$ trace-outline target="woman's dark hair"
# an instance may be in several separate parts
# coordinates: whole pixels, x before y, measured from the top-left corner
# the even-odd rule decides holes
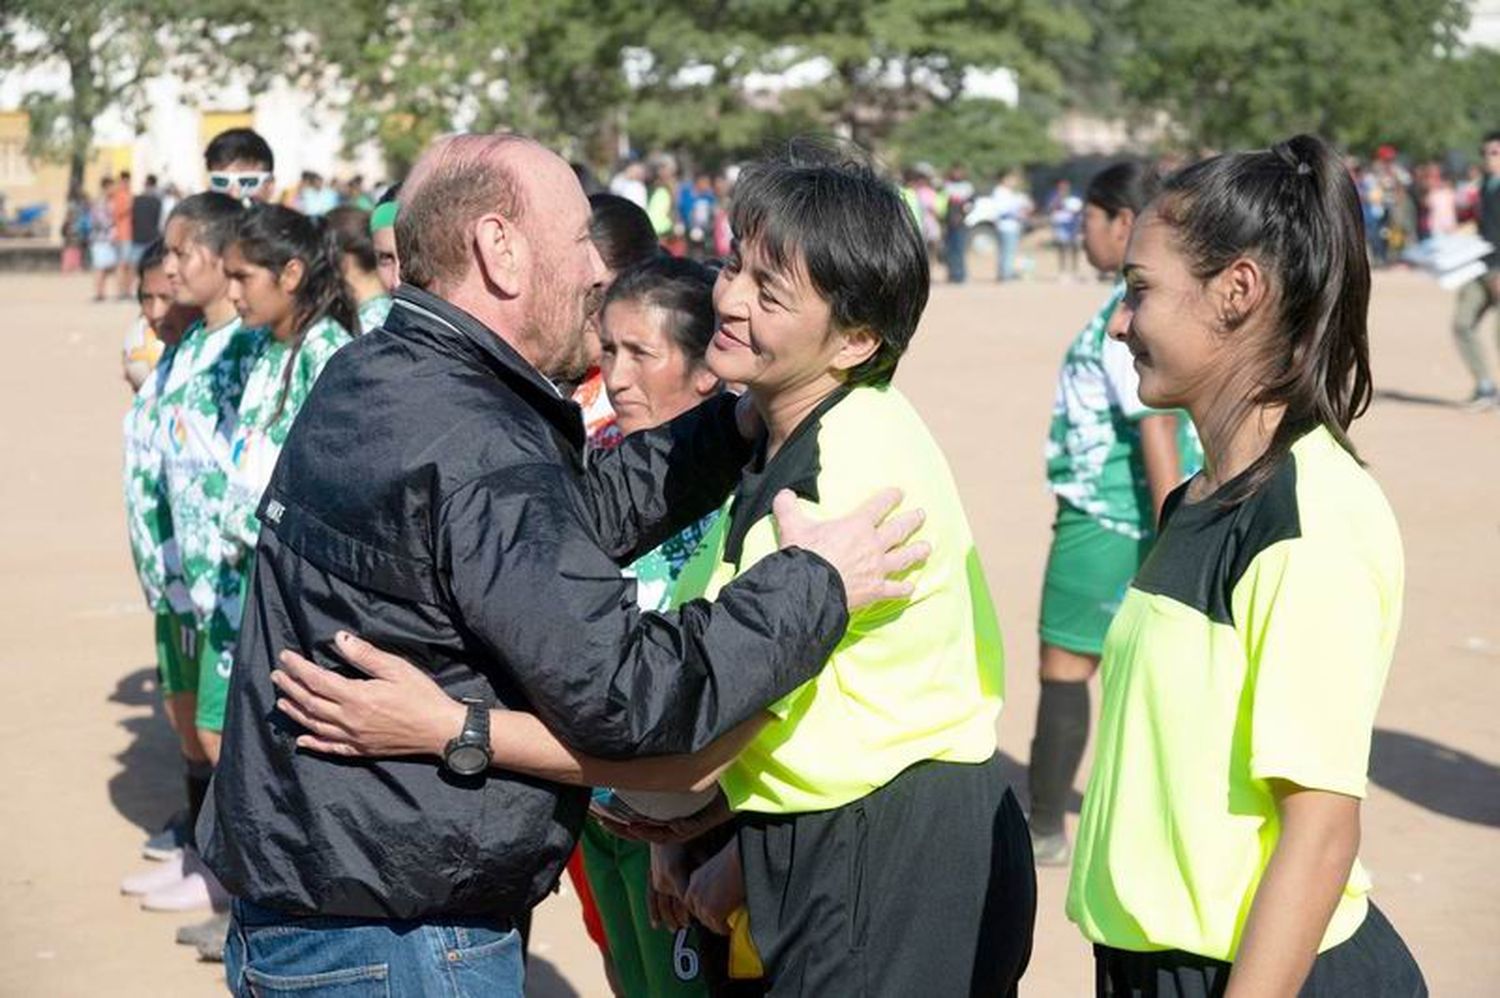
[[[331,210],[324,216],[327,227],[332,235],[340,256],[352,256],[359,268],[367,274],[375,272],[377,265],[376,254],[370,229],[370,213],[359,208],[346,205]]]
[[[228,244],[234,236],[238,222],[246,210],[241,202],[225,194],[214,192],[205,192],[189,196],[178,203],[167,220],[182,220],[189,224],[192,231],[191,240],[207,247],[217,255],[222,256]]]
[[[786,271],[800,260],[814,289],[830,306],[834,329],[867,329],[879,339],[879,347],[871,357],[847,373],[850,385],[888,384],[917,327],[928,297],[930,278],[926,248],[915,219],[895,186],[878,175],[861,152],[850,148],[799,139],[783,153],[747,166],[738,179],[730,211],[731,230],[741,245],[751,243],[772,267]]]
[[[1244,474],[1226,502],[1238,502],[1261,486],[1298,438],[1318,425],[1326,426],[1344,448],[1358,458],[1346,430],[1367,408],[1373,393],[1368,353],[1367,319],[1371,281],[1360,200],[1339,154],[1315,135],[1299,135],[1263,151],[1219,155],[1184,168],[1167,179],[1153,208],[1174,234],[1196,277],[1205,282],[1244,256],[1256,260],[1271,280],[1268,306],[1274,310],[1274,332],[1246,367],[1246,376],[1254,380],[1249,396],[1223,416],[1229,426],[1245,416],[1251,406],[1281,405],[1285,412],[1268,449]]]
[[[698,262],[661,254],[622,271],[609,289],[604,300],[604,309],[617,302],[632,302],[662,310],[667,315],[667,328],[674,341],[693,362],[701,361],[714,334],[716,320],[712,297],[715,278],[713,271]]]
[[[647,213],[631,200],[609,193],[597,193],[589,196],[591,212],[590,237],[606,266],[617,274],[635,265],[662,253],[654,227]]]
[[[1138,216],[1155,195],[1160,185],[1160,178],[1153,166],[1136,161],[1123,161],[1108,166],[1091,179],[1085,195],[1085,203],[1094,205],[1103,210],[1111,220],[1127,210]]]
[[[162,267],[165,261],[166,251],[164,240],[159,238],[147,245],[140,258],[136,271],[143,276],[149,271]]]
[[[402,187],[403,181],[397,181],[389,186],[379,198],[376,203],[378,205],[384,204],[398,200]]]
[[[323,318],[331,318],[353,336],[360,328],[355,305],[344,281],[339,264],[339,250],[331,232],[323,221],[276,204],[258,204],[246,210],[236,229],[233,242],[249,263],[278,275],[294,259],[302,261],[304,271],[302,280],[293,295],[295,331],[285,365],[281,395],[270,423],[279,419],[285,407],[296,356],[307,330]]]

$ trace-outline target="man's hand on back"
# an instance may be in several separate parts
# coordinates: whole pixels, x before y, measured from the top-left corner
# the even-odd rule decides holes
[[[351,679],[321,667],[293,651],[281,651],[271,678],[279,693],[277,708],[308,731],[296,739],[300,748],[342,756],[385,757],[412,755],[441,755],[448,740],[461,731],[466,708],[441,689],[425,672],[398,656],[380,650],[353,635],[341,631],[336,642],[340,655],[370,678]]]
[[[814,521],[800,509],[795,494],[786,489],[776,496],[773,507],[782,548],[798,547],[818,555],[835,567],[844,585],[848,607],[851,611],[876,602],[909,597],[915,588],[911,582],[897,578],[930,555],[930,546],[924,542],[907,543],[926,518],[921,509],[891,515],[901,502],[902,493],[894,488],[877,494],[850,515],[825,521]]]

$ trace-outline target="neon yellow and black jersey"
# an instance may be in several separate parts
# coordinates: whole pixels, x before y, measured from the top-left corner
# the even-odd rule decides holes
[[[1186,504],[1184,486],[1168,498],[1157,543],[1131,586],[1106,638],[1101,669],[1103,700],[1093,772],[1086,792],[1067,902],[1068,916],[1096,943],[1133,951],[1172,949],[1233,961],[1255,893],[1280,835],[1278,812],[1269,782],[1277,778],[1307,788],[1364,797],[1372,729],[1398,631],[1403,591],[1403,554],[1395,519],[1378,485],[1323,427],[1301,436],[1270,478],[1249,499],[1231,507],[1211,498]],[[1319,948],[1321,952],[1348,939],[1365,919],[1370,881],[1357,860]]]
[[[911,576],[917,590],[908,600],[878,604],[853,612],[843,638],[818,676],[768,708],[774,718],[720,779],[733,809],[766,813],[800,813],[835,808],[865,796],[916,763],[926,760],[984,763],[996,752],[996,724],[1004,689],[1003,649],[997,619],[955,482],[941,450],[910,403],[894,389],[862,387],[836,393],[809,416],[768,463],[755,462],[745,473],[729,508],[680,575],[674,602],[713,596],[731,579],[778,549],[771,501],[781,489],[792,489],[814,517],[847,515],[887,486],[903,490],[903,507],[924,509],[927,518],[917,537],[931,544],[932,556]]]

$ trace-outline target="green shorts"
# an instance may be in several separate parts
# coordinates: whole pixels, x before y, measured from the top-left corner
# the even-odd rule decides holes
[[[159,682],[163,697],[196,692],[198,685],[198,636],[192,614],[178,614],[168,610],[158,610],[155,616],[155,640]]]
[[[1040,617],[1040,637],[1046,643],[1076,653],[1097,656],[1102,652],[1105,635],[1132,579],[1151,546],[1151,538],[1133,539],[1100,524],[1097,520],[1067,503],[1059,501],[1052,542],[1045,574]]]
[[[650,873],[649,845],[617,837],[590,818],[585,821],[580,840],[588,884],[593,893],[615,971],[624,995],[657,998],[706,998],[708,991],[696,927],[675,931],[650,926],[647,897]]]
[[[222,614],[215,612],[207,631],[201,634],[198,668],[199,677],[196,726],[203,731],[222,732],[234,651],[239,629],[231,627]]]

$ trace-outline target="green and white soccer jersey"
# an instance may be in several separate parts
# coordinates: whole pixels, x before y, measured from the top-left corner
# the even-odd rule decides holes
[[[296,416],[322,370],[334,353],[352,338],[335,320],[324,318],[307,331],[296,350],[284,342],[269,337],[246,379],[229,448],[229,471],[225,484],[215,565],[212,623],[208,630],[206,655],[213,658],[213,667],[220,677],[227,678],[241,620],[251,558],[259,530],[256,510]]]
[[[245,383],[229,448],[229,473],[222,525],[223,563],[231,567],[242,564],[255,544],[260,529],[255,512],[295,418],[326,363],[338,349],[352,340],[348,331],[331,318],[324,318],[308,329],[297,349],[271,337],[257,357]]]
[[[266,343],[267,333],[261,329],[244,329],[238,318],[214,330],[205,329],[201,322],[190,328],[180,346],[161,401],[159,438],[175,548],[181,564],[181,581],[169,585],[167,595],[174,611],[191,612],[205,630],[214,605],[221,509],[227,488],[231,442],[242,392],[253,364]]]
[[[361,334],[370,332],[382,326],[393,305],[393,300],[390,295],[383,294],[370,298],[358,306],[358,318]]]
[[[124,451],[123,477],[127,532],[134,564],[148,608],[154,611],[165,609],[168,577],[180,575],[175,545],[170,545],[173,562],[169,569],[167,562],[168,549],[172,536],[158,436],[161,395],[175,359],[176,347],[167,347],[156,367],[141,384],[123,421]]]
[[[1155,412],[1138,399],[1139,380],[1128,347],[1106,335],[1109,320],[1125,294],[1125,284],[1119,283],[1105,304],[1069,346],[1060,372],[1051,425],[1045,450],[1049,488],[1061,499],[1099,521],[1106,528],[1136,539],[1152,534],[1152,502],[1144,470],[1138,420]],[[1190,421],[1182,414],[1179,440],[1182,475],[1188,477],[1202,465],[1202,452]]]

